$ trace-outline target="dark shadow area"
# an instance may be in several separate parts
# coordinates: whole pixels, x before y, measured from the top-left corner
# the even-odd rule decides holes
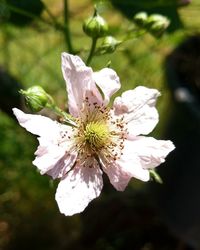
[[[172,231],[185,242],[192,246],[196,249],[200,249],[200,180],[200,156],[199,152],[200,130],[200,54],[200,35],[195,35],[188,38],[167,57],[165,65],[167,82],[172,94],[172,98],[171,117],[165,133],[165,137],[173,141],[177,148],[169,155],[164,167],[159,168],[159,172],[165,184],[156,189],[158,201],[158,206],[162,213],[164,220]]]
[[[42,12],[44,8],[42,1],[40,0],[1,0],[0,5],[0,21],[7,22],[8,22],[16,26],[18,26],[22,27],[27,25],[34,19],[40,18],[39,17]]]
[[[10,74],[2,67],[0,67],[0,109],[10,116],[14,118],[12,110],[13,107],[22,108],[22,99],[19,93],[19,90],[22,89],[22,84]]]
[[[101,197],[93,201],[82,214],[69,217],[65,217],[59,213],[54,200],[52,199],[52,195],[46,195],[42,200],[38,196],[38,201],[32,202],[32,208],[18,215],[11,224],[14,223],[10,229],[10,236],[9,243],[2,249],[9,250],[24,250],[28,249],[47,250],[70,250],[74,249],[81,250],[90,250],[94,249],[99,250],[108,249],[121,250],[127,249],[142,250],[193,250],[178,238],[174,236],[167,227],[164,221],[162,220],[158,209],[156,208],[152,193],[143,188],[136,192],[130,185],[124,193],[118,192],[112,188],[106,179],[105,187]],[[40,218],[40,220],[35,220],[35,218]]]

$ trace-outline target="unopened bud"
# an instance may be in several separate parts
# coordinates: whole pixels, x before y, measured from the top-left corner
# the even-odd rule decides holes
[[[105,20],[98,14],[96,8],[93,16],[88,18],[88,19],[84,21],[83,26],[83,31],[89,36],[93,38],[97,38],[105,36],[108,30],[108,26]]]
[[[121,41],[117,40],[113,37],[111,36],[106,36],[103,40],[101,45],[99,49],[100,53],[101,54],[112,53],[116,50],[117,46],[121,44]]]
[[[136,24],[140,27],[142,27],[142,28],[146,26],[148,17],[146,12],[140,12],[136,14],[133,19]]]
[[[157,14],[153,14],[149,16],[148,21],[148,28],[149,32],[153,34],[154,36],[159,37],[161,36],[168,27],[170,23],[170,21],[167,17]]]
[[[41,111],[47,104],[50,101],[52,101],[51,98],[45,91],[42,87],[38,86],[34,86],[32,87],[31,87],[26,90],[20,90],[20,92],[25,98],[26,104],[32,111],[37,112]]]

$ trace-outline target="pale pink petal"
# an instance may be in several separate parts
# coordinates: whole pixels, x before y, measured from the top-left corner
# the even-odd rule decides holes
[[[105,104],[109,103],[110,99],[111,96],[120,89],[121,86],[119,78],[115,71],[109,68],[105,68],[101,70],[93,73],[93,77],[95,81],[98,86],[102,91],[104,95],[104,104]]]
[[[93,72],[91,68],[86,66],[80,57],[68,54],[69,53],[62,53],[62,68],[63,76],[66,82],[66,84],[68,95],[68,105],[69,111],[72,115],[76,117],[80,115],[82,111],[84,103],[86,97],[89,97],[89,101],[91,102],[102,103],[102,98],[96,86],[92,76]]]
[[[128,161],[124,158],[125,159],[121,159],[115,162],[115,164],[108,166],[105,168],[104,169],[105,173],[107,174],[112,185],[119,191],[124,191],[129,182],[132,177],[139,179],[143,181],[148,181],[149,179],[149,171],[142,168],[138,161],[135,162],[134,160]]]
[[[133,135],[146,134],[151,132],[158,122],[158,113],[155,107],[156,100],[160,93],[155,89],[151,89],[141,86],[134,89],[135,90],[130,90],[123,93],[121,97],[117,97],[114,102],[114,114],[117,116],[123,116],[125,121],[127,122],[128,132]]]
[[[102,173],[99,167],[93,166],[92,168],[75,165],[77,166],[67,174],[65,178],[62,179],[58,186],[55,197],[59,207],[60,212],[68,216],[78,213],[82,212],[87,206],[89,202],[100,195],[103,186]]]
[[[171,141],[167,140],[157,140],[151,137],[147,137],[139,136],[133,140],[128,142],[129,143],[132,150],[131,152],[139,157],[142,168],[147,169],[151,169],[156,167],[165,161],[165,159],[167,156],[175,147]]]
[[[148,172],[145,168],[144,170],[141,165],[137,156],[138,155],[134,155],[131,149],[128,145],[125,145],[123,153],[124,153],[121,157],[121,158],[116,161],[116,164],[124,171],[133,177],[139,179],[143,181],[148,181],[149,179],[149,170]]]
[[[77,158],[77,154],[75,153],[65,153],[65,154],[54,166],[54,167],[47,172],[45,173],[47,174],[51,176],[52,176],[53,179],[59,178],[63,178],[73,167]]]
[[[145,169],[143,169],[139,159],[137,155],[133,153],[131,148],[129,144],[124,142],[124,146],[123,153],[120,158],[113,162],[109,164],[106,164],[104,160],[102,158],[102,164],[104,172],[107,174],[111,183],[118,191],[122,191],[125,189],[129,182],[132,177],[139,179],[143,181],[148,181],[149,179],[149,171]]]
[[[55,166],[60,159],[62,159],[65,153],[63,149],[62,151],[58,146],[51,144],[49,146],[49,144],[45,146],[47,147],[39,146],[38,148],[36,152],[35,151],[36,156],[35,160],[32,163],[39,169],[41,174],[44,174]]]
[[[46,140],[43,138],[38,138],[40,145],[39,145],[37,150],[35,153],[36,157],[33,163],[40,171],[41,174],[45,174],[45,173],[49,175],[54,179],[63,177],[71,168],[74,164],[77,157],[77,153],[67,152],[67,149],[52,143],[50,141]]]
[[[132,177],[132,175],[123,170],[123,168],[118,164],[114,164],[112,165],[104,166],[103,169],[104,171],[108,176],[111,183],[116,189],[116,190],[120,191],[124,191],[129,182]]]
[[[70,153],[71,138],[70,136],[72,133],[72,128],[68,126],[59,123],[41,115],[37,115],[27,114],[18,109],[14,108],[13,111],[19,122],[21,126],[25,128],[30,132],[37,135],[42,136],[38,138],[40,145],[35,153],[36,157],[33,163],[39,170],[42,175],[46,173],[50,175],[54,178],[62,177],[70,168],[73,164],[76,158],[75,154]]]
[[[41,136],[47,138],[57,138],[60,132],[60,128],[59,123],[48,118],[40,115],[37,115],[27,114],[16,108],[13,108],[13,111],[20,125],[33,134]]]
[[[120,191],[123,191],[132,177],[139,179],[143,181],[148,181],[150,178],[149,169],[153,169],[165,161],[166,156],[175,148],[171,141],[157,140],[153,138],[149,137],[136,137],[131,141],[127,139],[124,143],[124,148],[122,152],[123,153],[119,159],[110,164],[103,164],[103,169],[109,177],[110,181],[115,188]],[[101,161],[104,162],[104,160]]]

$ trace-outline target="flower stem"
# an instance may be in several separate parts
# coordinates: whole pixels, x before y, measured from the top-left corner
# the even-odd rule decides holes
[[[68,48],[68,52],[72,54],[74,53],[74,50],[72,44],[71,38],[71,34],[69,24],[69,11],[68,2],[67,0],[63,0],[64,8],[64,30],[63,30],[65,38],[66,43]]]
[[[92,58],[93,58],[96,47],[97,42],[97,38],[92,38],[92,42],[90,52],[87,59],[86,64],[87,65],[89,65],[91,62]]]
[[[147,31],[143,29],[141,30],[142,29],[137,30],[139,29],[134,30],[136,29],[131,29],[133,30],[129,30],[126,34],[125,36],[122,40],[122,42],[125,42],[133,39],[137,39],[141,37],[147,33]]]
[[[54,112],[61,117],[62,117],[65,123],[66,124],[73,127],[76,127],[77,125],[74,120],[72,116],[69,114],[68,114],[62,110],[57,106],[53,103],[48,103],[46,106],[46,108],[48,108]]]

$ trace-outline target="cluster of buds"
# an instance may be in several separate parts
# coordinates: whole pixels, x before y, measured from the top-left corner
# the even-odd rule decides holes
[[[156,37],[161,37],[168,27],[170,23],[170,20],[166,17],[162,15],[158,14],[152,14],[148,16],[146,12],[138,12],[134,17],[134,21],[140,28],[144,29],[149,32]]]
[[[104,18],[98,14],[96,7],[93,15],[84,21],[83,26],[83,30],[85,33],[87,35],[93,39],[96,40],[100,38],[102,38],[102,40],[101,44],[97,50],[96,53],[101,55],[109,53],[113,53],[116,49],[119,44],[121,44],[121,41],[119,41],[112,36],[110,35],[108,35],[108,25]]]

